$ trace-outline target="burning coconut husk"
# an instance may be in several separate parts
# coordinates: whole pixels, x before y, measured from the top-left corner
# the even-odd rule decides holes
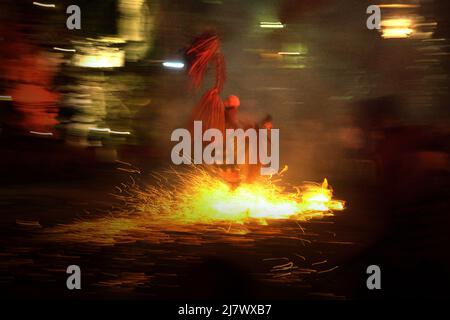
[[[98,219],[78,221],[67,225],[62,225],[46,230],[46,237],[67,241],[96,243],[106,245],[116,243],[144,240],[159,242],[169,241],[171,232],[202,233],[213,231],[222,234],[246,234],[251,231],[252,226],[266,227],[275,221],[291,220],[296,222],[333,216],[334,212],[343,210],[345,206],[344,201],[333,199],[333,192],[326,179],[321,183],[305,183],[300,186],[293,186],[283,182],[280,175],[268,177],[263,177],[252,183],[242,183],[235,187],[218,177],[216,170],[192,166],[189,170],[181,171],[173,169],[153,175],[153,183],[139,186],[133,182],[120,188],[115,197],[123,202],[122,206],[111,211],[109,215]]]

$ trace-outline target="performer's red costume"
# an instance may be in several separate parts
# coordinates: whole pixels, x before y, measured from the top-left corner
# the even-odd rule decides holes
[[[235,129],[242,128],[238,118],[238,109],[240,105],[240,99],[233,94],[223,101],[220,96],[226,78],[224,58],[220,50],[220,41],[218,35],[205,34],[195,41],[191,47],[186,51],[187,55],[191,60],[189,71],[189,75],[191,79],[191,84],[194,89],[199,89],[203,82],[208,66],[212,63],[215,68],[215,79],[213,87],[204,94],[200,101],[194,108],[191,116],[190,127],[193,128],[193,121],[202,121],[203,132],[211,128],[219,129],[225,138],[225,129]],[[239,184],[241,180],[240,167],[242,168],[246,181],[252,182],[259,173],[260,164],[252,165],[245,165],[237,166],[227,165],[222,175],[226,181],[235,186]],[[248,150],[246,150],[246,158],[248,158]],[[249,127],[258,127],[254,124]],[[246,124],[244,129],[249,128]]]
[[[226,78],[224,58],[220,50],[220,41],[218,35],[203,35],[187,50],[187,54],[192,60],[189,70],[189,74],[193,88],[198,90],[201,86],[207,69],[210,63],[213,63],[215,67],[215,79],[214,86],[205,93],[197,106],[194,107],[191,118],[191,126],[194,121],[202,121],[204,131],[213,128],[219,129],[223,134],[225,130],[225,118],[224,105],[220,95]]]

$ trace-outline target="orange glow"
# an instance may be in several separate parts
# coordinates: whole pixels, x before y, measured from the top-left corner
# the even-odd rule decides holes
[[[389,29],[383,30],[382,37],[385,38],[407,38],[412,34],[414,30],[409,28],[393,28]]]
[[[413,23],[411,19],[403,18],[397,18],[393,19],[387,19],[382,21],[382,27],[391,28],[403,28],[410,27]]]
[[[386,19],[381,22],[382,32],[382,37],[386,39],[391,38],[407,38],[411,36],[414,32],[413,25],[413,20],[406,18],[392,18],[390,19]]]
[[[235,188],[231,187],[228,183],[220,179],[217,172],[192,167],[188,172],[171,171],[165,174],[154,174],[155,179],[160,183],[142,188],[137,188],[134,183],[130,186],[122,184],[116,197],[126,204],[114,213],[100,219],[77,221],[72,224],[58,226],[47,231],[46,237],[58,240],[95,243],[106,245],[143,239],[157,242],[172,241],[165,231],[187,232],[192,231],[201,236],[202,232],[216,230],[219,237],[231,236],[230,241],[238,241],[232,236],[247,234],[253,230],[270,229],[276,220],[287,220],[299,222],[333,216],[335,211],[345,210],[345,201],[332,199],[332,191],[326,179],[321,184],[307,183],[299,187],[284,185],[279,178],[262,177],[260,181],[250,184],[242,184]],[[282,232],[276,226],[272,231]]]
[[[137,194],[138,200],[134,199],[137,209],[144,214],[155,215],[159,217],[165,217],[174,222],[181,223],[210,223],[222,221],[241,223],[252,220],[258,220],[264,223],[274,219],[285,219],[306,220],[332,215],[332,211],[339,211],[344,209],[344,201],[332,200],[332,191],[326,179],[322,184],[309,183],[302,186],[290,188],[271,178],[262,177],[256,183],[242,183],[235,188],[219,178],[216,173],[212,173],[202,169],[197,169],[193,172],[177,173],[177,181],[172,189],[150,187],[146,190]]]
[[[382,5],[377,5],[381,8],[390,8],[394,9],[411,8],[416,8],[420,7],[419,5],[407,4],[380,4]]]

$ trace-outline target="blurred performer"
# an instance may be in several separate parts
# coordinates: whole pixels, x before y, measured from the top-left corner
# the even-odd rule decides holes
[[[213,128],[221,131],[224,138],[226,137],[226,129],[241,129],[246,130],[252,128],[257,130],[259,126],[253,122],[244,123],[239,120],[238,114],[238,110],[240,106],[240,98],[234,95],[231,95],[223,101],[220,96],[223,88],[226,77],[224,57],[220,50],[220,38],[216,35],[207,33],[196,39],[189,49],[185,52],[190,63],[189,74],[191,81],[191,86],[195,89],[199,89],[203,82],[207,69],[210,64],[214,65],[215,75],[215,79],[213,87],[204,94],[200,101],[193,109],[189,126],[192,130],[194,121],[202,121],[203,134],[206,130]],[[221,176],[232,186],[237,186],[243,180],[247,182],[252,182],[259,174],[260,164],[249,164],[249,146],[246,142],[245,157],[245,165],[224,165]],[[271,126],[271,118],[266,118],[262,125],[266,126]],[[237,160],[237,146],[234,142],[234,164]],[[226,141],[223,142],[225,154],[224,159],[226,159]]]
[[[227,99],[224,100],[225,114],[225,129],[239,129],[238,110],[240,104],[240,98],[234,95],[230,95]],[[233,186],[237,186],[241,181],[241,179],[238,166],[234,165],[228,165],[225,167],[225,171],[223,175],[224,179]],[[234,164],[237,160],[237,147],[234,143]],[[226,157],[226,149],[225,151],[225,159]]]
[[[225,110],[225,128],[228,129],[236,129],[239,127],[238,120],[238,109],[240,105],[240,98],[234,95],[230,95],[224,102]]]
[[[219,129],[223,134],[225,130],[225,118],[224,105],[220,96],[225,80],[225,68],[224,57],[220,50],[220,41],[218,36],[213,34],[204,34],[196,40],[186,52],[187,56],[190,60],[189,76],[191,80],[191,86],[195,89],[199,89],[202,84],[209,65],[213,64],[215,68],[215,81],[213,87],[206,92],[198,103],[194,108],[191,117],[190,126],[192,129],[194,121],[202,121],[203,132],[211,128]]]
[[[223,102],[220,95],[223,88],[226,76],[224,58],[220,50],[220,40],[217,35],[205,33],[196,40],[186,52],[187,57],[190,61],[189,76],[191,80],[191,86],[195,89],[199,89],[202,84],[209,65],[213,64],[215,68],[215,79],[213,87],[206,92],[198,103],[193,109],[189,126],[193,133],[193,125],[194,121],[202,121],[203,134],[206,130],[213,128],[218,129],[222,132],[222,136],[225,137],[225,127],[237,128],[237,109],[240,103],[236,96],[231,96]],[[239,174],[235,166],[231,166],[225,165],[221,173],[222,178],[233,186],[237,186],[240,182]]]
[[[241,174],[245,179],[246,183],[251,183],[260,177],[260,172],[262,165],[260,161],[259,154],[258,156],[258,160],[256,164],[250,164],[249,161],[248,148],[246,148],[246,164],[241,166]],[[253,126],[256,130],[261,129],[267,129],[267,146],[268,150],[271,150],[271,135],[270,131],[273,127],[272,118],[269,114],[258,124],[254,124]],[[258,151],[261,146],[258,140]],[[258,138],[259,140],[259,135]]]

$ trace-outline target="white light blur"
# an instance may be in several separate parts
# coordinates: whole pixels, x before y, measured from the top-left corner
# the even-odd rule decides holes
[[[42,132],[32,131],[28,131],[32,134],[44,136],[53,136],[53,133],[49,132]]]
[[[127,131],[116,131],[112,130],[109,128],[89,128],[90,131],[104,132],[113,134],[122,135],[130,135],[131,133]]]
[[[57,47],[53,47],[53,49],[57,51],[68,52],[76,52],[76,50],[74,49],[68,49]]]
[[[180,69],[184,68],[184,63],[175,61],[166,61],[162,63],[163,66],[167,68]]]
[[[54,8],[57,6],[54,4],[50,4],[37,2],[33,2],[33,5],[39,6],[41,7]]]

